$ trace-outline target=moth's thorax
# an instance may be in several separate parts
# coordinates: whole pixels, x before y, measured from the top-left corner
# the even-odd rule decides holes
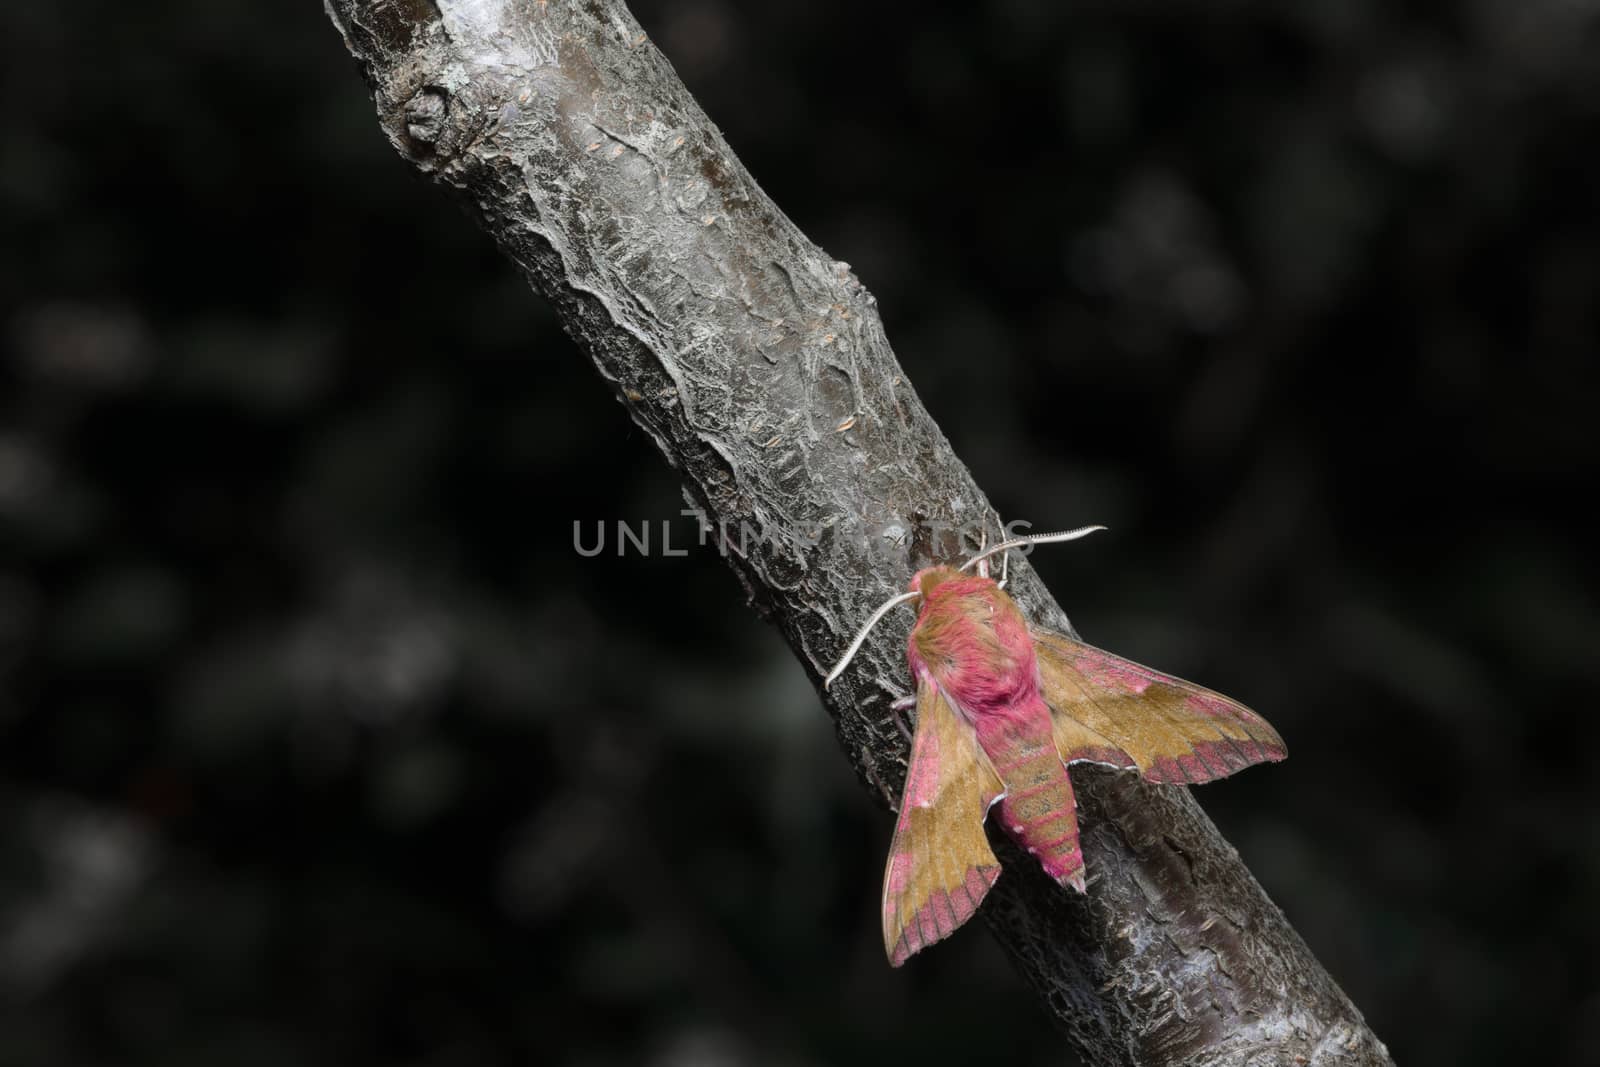
[[[918,572],[910,587],[922,594],[919,616],[909,640],[908,656],[914,674],[928,673],[967,713],[975,717],[1002,715],[1037,696],[1038,676],[1032,640],[1025,620],[1014,602],[992,579],[966,574],[949,567],[934,567]]]

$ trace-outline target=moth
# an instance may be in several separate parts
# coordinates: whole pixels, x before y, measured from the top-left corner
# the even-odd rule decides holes
[[[921,601],[908,644],[908,660],[916,686],[916,719],[912,750],[883,885],[882,916],[885,948],[892,967],[949,935],[971,918],[1001,872],[983,827],[996,804],[1003,827],[1060,885],[1086,891],[1085,868],[1068,765],[1087,761],[1137,771],[1149,782],[1192,785],[1221,778],[1258,762],[1283,760],[1287,749],[1274,729],[1255,712],[1219,693],[1145,667],[1050,630],[1031,626],[1000,582],[988,576],[987,558],[1027,545],[1073,540],[1105,527],[1094,526],[1003,541],[957,567],[934,565],[915,574],[906,593],[892,598],[872,615],[824,682],[827,687],[841,674],[875,625],[898,605]]]

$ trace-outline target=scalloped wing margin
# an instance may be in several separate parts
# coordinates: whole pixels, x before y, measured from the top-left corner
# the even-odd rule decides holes
[[[1054,737],[1062,759],[1067,762],[1092,761],[1120,767],[1136,767],[1148,781],[1167,784],[1196,784],[1224,777],[1253,764],[1284,759],[1287,751],[1276,731],[1256,713],[1228,697],[1051,632],[1034,630],[1042,694],[1052,713]]]
[[[972,916],[999,875],[1001,868],[988,843],[983,824],[989,808],[1004,788],[978,744],[972,729],[930,678],[919,678],[918,713],[913,748],[885,876],[882,904],[884,943],[891,966],[898,967],[916,952],[949,936]]]

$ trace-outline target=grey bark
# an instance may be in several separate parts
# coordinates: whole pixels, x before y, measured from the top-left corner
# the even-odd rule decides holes
[[[758,611],[777,625],[812,678],[819,678],[869,612],[921,566],[962,556],[998,518],[910,387],[885,338],[872,298],[847,267],[813,245],[758,187],[620,0],[327,0],[327,10],[372,87],[382,128],[404,159],[461,195],[487,231],[549,301],[630,414],[681,475],[688,498],[730,533],[730,560]],[[1389,1064],[1384,1048],[1185,789],[1148,786],[1131,775],[1075,767],[1090,883],[1086,898],[1061,889],[997,839],[1006,873],[982,910],[987,922],[1087,1061],[1104,1065]],[[824,698],[847,756],[887,805],[894,804],[908,749],[887,705],[909,685],[903,652],[908,616],[879,628],[846,676]],[[1071,632],[1067,619],[1025,563],[1013,560],[1011,592],[1035,621]],[[738,545],[741,523],[762,534]]]

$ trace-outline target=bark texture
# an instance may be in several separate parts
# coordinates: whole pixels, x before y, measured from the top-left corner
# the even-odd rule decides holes
[[[682,478],[688,498],[729,533],[730,557],[756,608],[778,626],[807,670],[818,679],[871,610],[921,566],[959,557],[999,529],[994,512],[912,390],[885,339],[873,300],[848,268],[811,243],[760,189],[619,0],[327,0],[327,10],[374,91],[381,126],[400,155],[456,192],[539,292],[554,303],[568,331]],[[1131,775],[1075,767],[1090,883],[1087,898],[1059,889],[997,836],[1005,873],[982,911],[1083,1057],[1102,1065],[1389,1064],[1387,1052],[1185,789],[1148,786]],[[844,749],[860,775],[892,806],[908,752],[888,704],[909,685],[903,652],[910,612],[879,628],[826,701]],[[1025,564],[1014,559],[1010,592],[1034,620],[1071,632],[1065,616]],[[761,533],[740,543],[740,524]]]

